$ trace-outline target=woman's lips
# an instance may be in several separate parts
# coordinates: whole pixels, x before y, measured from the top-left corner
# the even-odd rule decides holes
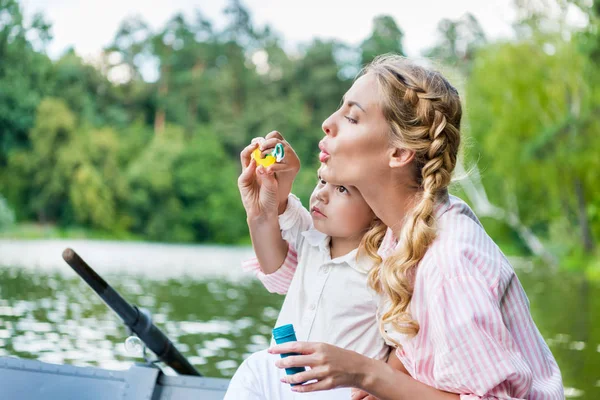
[[[327,150],[322,140],[320,143],[319,141],[319,148],[321,151],[319,154],[319,158],[320,162],[326,162],[330,157],[330,155]]]

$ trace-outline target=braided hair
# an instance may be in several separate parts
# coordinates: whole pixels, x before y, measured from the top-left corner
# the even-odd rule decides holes
[[[380,321],[380,329],[383,336],[398,345],[384,330],[384,324],[390,324],[398,332],[413,336],[418,333],[419,325],[411,316],[409,307],[413,292],[417,266],[436,237],[435,207],[437,202],[447,195],[452,173],[455,168],[460,140],[461,104],[457,90],[438,72],[427,69],[397,55],[384,55],[378,57],[363,69],[361,75],[372,74],[376,77],[382,98],[382,111],[389,125],[390,144],[395,147],[413,150],[415,155],[412,165],[414,169],[414,179],[418,188],[415,205],[405,218],[399,240],[400,244],[394,253],[384,261],[377,255],[377,248],[373,243],[380,244],[384,231],[380,226],[368,232],[363,239],[360,249],[376,261],[376,266],[370,270],[369,283],[378,293],[384,293],[389,300],[389,307],[383,314]]]

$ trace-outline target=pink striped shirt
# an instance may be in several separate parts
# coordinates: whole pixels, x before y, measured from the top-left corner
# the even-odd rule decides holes
[[[387,330],[402,345],[396,353],[413,378],[438,389],[460,394],[462,400],[487,399],[564,399],[564,393],[560,371],[553,356],[531,317],[528,299],[511,265],[498,247],[486,233],[478,220],[467,204],[452,195],[436,208],[438,235],[418,266],[410,308],[412,316],[419,323],[420,331],[412,338]],[[284,290],[290,283],[297,257],[291,248],[284,265],[287,272],[268,278],[259,276],[267,288],[277,286],[278,290]],[[389,228],[378,253],[384,258],[393,253],[396,243]],[[246,262],[246,268],[256,268],[257,260]]]

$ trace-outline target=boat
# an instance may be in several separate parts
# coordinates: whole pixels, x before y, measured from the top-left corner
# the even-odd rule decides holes
[[[136,363],[127,370],[119,371],[98,368],[46,363],[41,361],[0,356],[0,400],[7,400],[162,400],[212,400],[223,399],[229,383],[229,379],[205,377],[185,358],[163,332],[153,324],[150,312],[129,303],[99,275],[72,249],[68,248],[63,252],[63,259],[102,299],[121,319],[133,335],[125,341],[134,345],[139,341],[146,363]],[[169,375],[158,365],[159,360],[178,375]],[[147,355],[148,348],[157,357],[153,359]]]

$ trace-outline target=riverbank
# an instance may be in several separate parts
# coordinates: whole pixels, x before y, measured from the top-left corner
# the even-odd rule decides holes
[[[23,266],[29,269],[33,268],[45,271],[70,272],[70,267],[62,260],[62,252],[69,247],[76,251],[90,265],[100,273],[136,275],[159,279],[187,276],[194,278],[217,277],[236,280],[251,276],[242,270],[240,265],[242,261],[253,256],[251,246],[197,245],[154,243],[147,242],[77,239],[0,239],[0,265],[9,266]]]

